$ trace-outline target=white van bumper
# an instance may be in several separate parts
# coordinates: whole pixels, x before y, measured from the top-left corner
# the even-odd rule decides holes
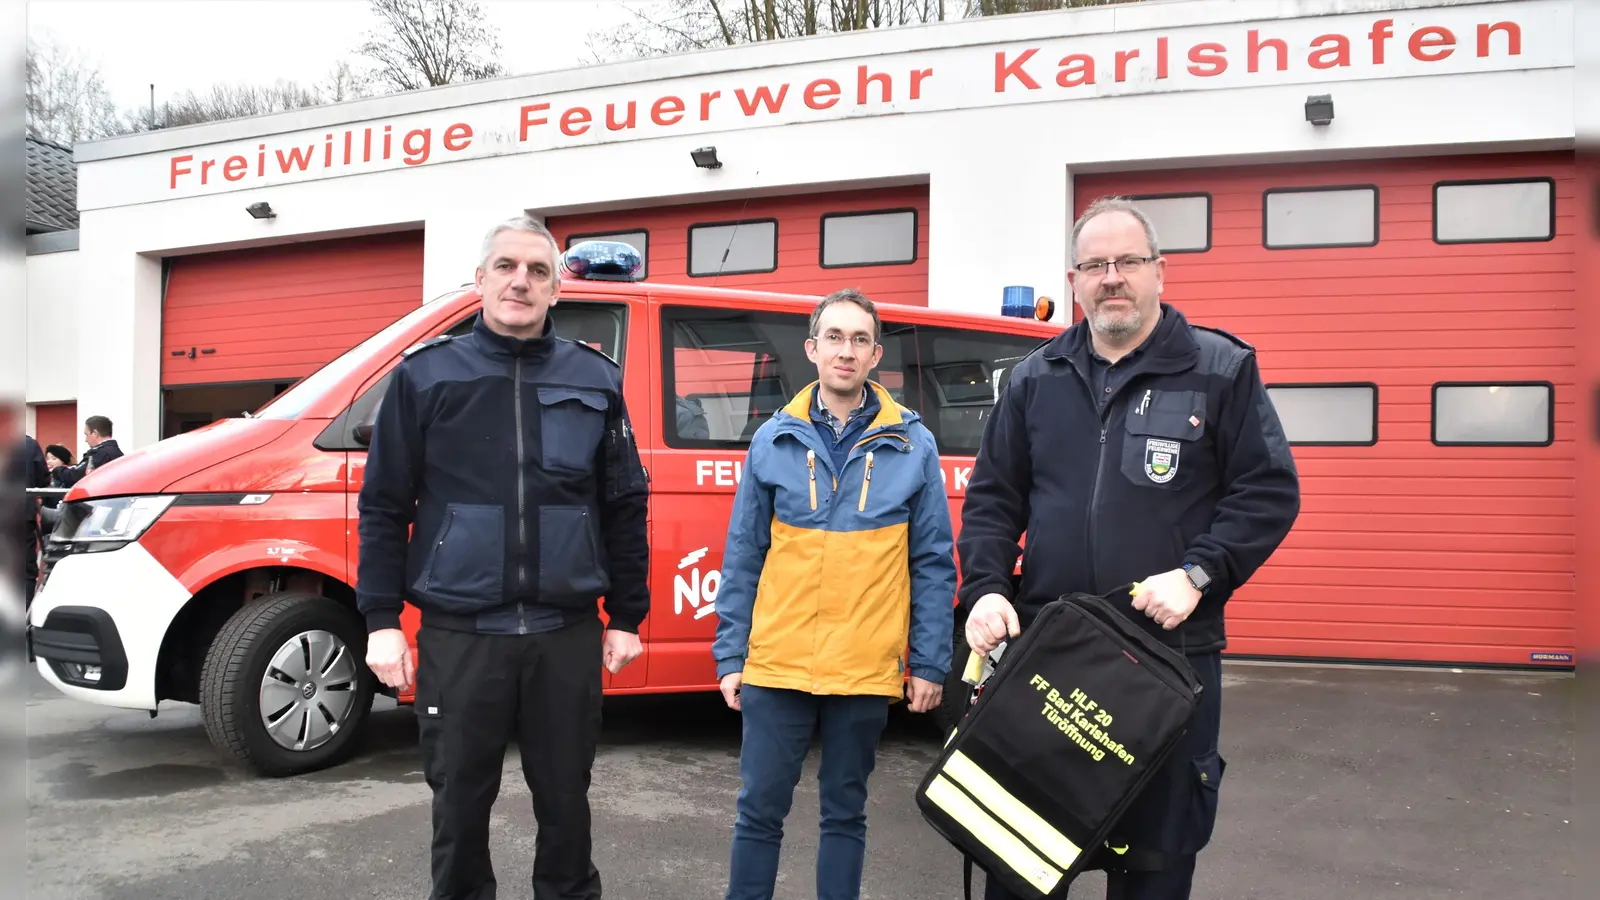
[[[107,706],[152,710],[157,709],[155,676],[159,652],[169,625],[192,595],[136,541],[112,551],[70,553],[54,561],[44,586],[35,597],[29,615],[29,652],[42,676],[67,697]]]

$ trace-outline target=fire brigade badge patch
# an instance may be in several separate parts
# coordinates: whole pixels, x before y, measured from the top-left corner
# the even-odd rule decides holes
[[[1179,462],[1180,446],[1179,442],[1151,438],[1147,440],[1144,458],[1144,470],[1147,476],[1152,482],[1160,484],[1170,482],[1175,476]]]

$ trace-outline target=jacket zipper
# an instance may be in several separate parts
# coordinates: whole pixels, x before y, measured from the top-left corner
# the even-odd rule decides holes
[[[815,473],[815,451],[808,449],[807,454],[807,464],[809,475],[810,509],[817,510],[816,476]]]
[[[1094,536],[1096,515],[1098,511],[1099,499],[1106,453],[1108,429],[1103,419],[1099,439],[1100,445],[1096,471],[1092,489],[1091,502],[1088,509],[1086,534],[1089,552],[1089,560],[1092,583],[1096,592],[1100,591]]]
[[[441,549],[455,518],[455,514],[453,510],[447,518],[442,529],[435,548],[435,558],[434,562],[436,565],[438,553]],[[431,577],[434,566],[430,564],[428,575],[424,582],[422,590],[425,592],[431,589]]]
[[[873,451],[869,450],[866,455],[865,462],[865,469],[861,494],[858,505],[858,511],[864,511],[867,499],[874,459]]]
[[[516,476],[519,550],[518,559],[518,634],[527,634],[522,597],[526,588],[526,555],[527,549],[524,476],[525,472],[521,393],[521,359],[519,355],[514,361],[514,418],[516,434],[516,452],[517,472]]]

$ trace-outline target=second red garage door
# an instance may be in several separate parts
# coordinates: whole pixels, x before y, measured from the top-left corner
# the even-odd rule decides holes
[[[1293,532],[1267,566],[1228,605],[1231,652],[1266,656],[1513,665],[1570,665],[1575,641],[1576,317],[1574,171],[1570,153],[1100,175],[1075,179],[1076,213],[1105,193],[1137,195],[1156,220],[1168,262],[1165,297],[1197,322],[1227,329],[1258,347],[1261,367],[1291,439],[1303,481],[1303,512]]]

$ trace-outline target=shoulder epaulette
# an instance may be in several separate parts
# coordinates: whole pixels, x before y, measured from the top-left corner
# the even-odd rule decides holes
[[[1049,345],[1060,336],[1056,335],[1044,339],[1030,349],[1011,367],[1013,373],[1027,364],[1035,362],[1044,352]]]
[[[447,343],[455,339],[456,335],[450,335],[446,334],[437,336],[421,342],[410,347],[403,351],[402,358],[408,358],[413,355],[424,350]]]
[[[1218,335],[1240,348],[1249,351],[1254,351],[1255,347],[1242,339],[1223,329],[1212,326],[1206,326],[1190,323],[1192,328],[1203,332],[1207,332]]]
[[[620,368],[614,359],[602,351],[592,346],[586,342],[567,338],[558,338],[557,339],[588,351],[597,355],[614,367]]]

